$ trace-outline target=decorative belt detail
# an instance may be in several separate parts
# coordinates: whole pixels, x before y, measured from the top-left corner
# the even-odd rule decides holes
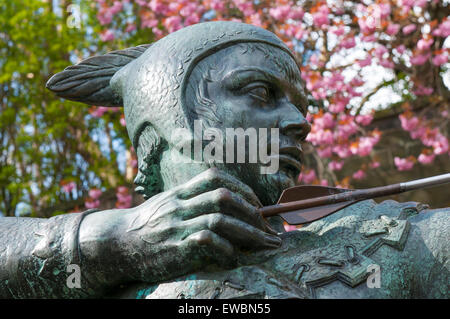
[[[360,261],[355,252],[356,249],[355,248],[353,245],[346,245],[345,248],[346,255],[347,257],[347,261],[351,263],[352,264],[359,264]]]
[[[322,257],[317,260],[317,263],[321,265],[325,265],[335,267],[341,268],[346,264],[342,261],[337,261],[329,259],[327,259]]]

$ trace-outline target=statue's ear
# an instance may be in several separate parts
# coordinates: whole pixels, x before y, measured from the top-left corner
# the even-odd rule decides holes
[[[75,65],[69,67],[51,77],[45,86],[58,96],[67,99],[81,102],[92,105],[103,106],[122,106],[122,97],[115,93],[110,86],[110,81],[114,74],[123,67],[137,58],[151,45],[149,44],[139,46],[111,52],[104,55],[91,57]]]

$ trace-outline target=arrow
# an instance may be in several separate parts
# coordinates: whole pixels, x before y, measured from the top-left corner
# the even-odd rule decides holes
[[[258,210],[264,217],[279,215],[290,225],[296,225],[309,223],[327,216],[355,203],[364,200],[401,193],[422,188],[425,188],[447,183],[450,183],[450,173],[440,175],[412,181],[384,186],[360,190],[356,189],[344,189],[322,186],[313,186],[309,185],[292,187],[283,191],[277,204],[263,207]]]

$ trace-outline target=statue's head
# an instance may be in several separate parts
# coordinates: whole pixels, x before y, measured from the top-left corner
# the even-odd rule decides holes
[[[128,133],[138,156],[139,172],[135,180],[139,192],[149,196],[188,180],[208,167],[216,166],[239,178],[253,188],[264,204],[275,201],[284,188],[293,186],[301,168],[299,161],[300,143],[308,134],[310,127],[305,118],[307,101],[303,88],[299,68],[292,54],[282,41],[272,33],[255,26],[232,22],[208,22],[187,27],[169,35],[149,46],[140,46],[88,59],[57,74],[48,82],[48,87],[63,97],[95,105],[116,106],[123,105]],[[267,167],[271,163],[261,163],[261,150],[256,152],[257,163],[251,162],[254,140],[247,137],[245,163],[238,163],[239,151],[235,142],[232,156],[227,159],[227,129],[241,129],[247,133],[256,132],[257,143],[266,142],[269,148],[265,154],[277,151],[270,149],[276,135],[274,129],[278,129],[279,154],[279,168],[270,174],[262,173],[261,167]],[[223,137],[223,162],[198,161],[195,143],[214,129],[214,138]],[[202,139],[200,148],[203,152],[211,141]],[[192,153],[186,153],[186,148],[181,149],[179,145],[191,147]]]

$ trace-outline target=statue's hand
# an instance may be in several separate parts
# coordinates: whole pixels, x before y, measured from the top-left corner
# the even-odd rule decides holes
[[[123,269],[127,281],[141,281],[156,282],[193,272],[214,264],[228,268],[234,264],[237,248],[255,249],[280,247],[281,241],[257,211],[257,207],[261,205],[257,197],[249,187],[230,175],[215,169],[209,169],[185,184],[154,196],[138,207],[122,212],[122,226],[116,224],[104,237],[110,237],[111,243],[106,243],[111,261],[116,264],[118,269]]]

